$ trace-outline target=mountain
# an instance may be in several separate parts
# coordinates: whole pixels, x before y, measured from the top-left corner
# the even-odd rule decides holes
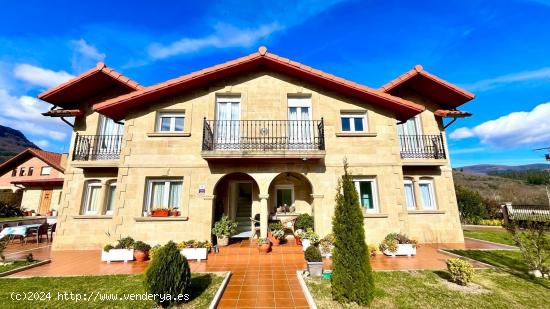
[[[27,139],[24,134],[17,130],[4,126],[0,125],[0,164],[6,161],[26,148],[30,147],[40,149],[36,145]]]
[[[455,171],[459,171],[464,173],[475,174],[480,174],[485,175],[491,172],[517,171],[538,170],[546,170],[550,169],[550,164],[533,164],[513,166],[505,165],[482,164],[478,165],[474,165],[454,168]]]

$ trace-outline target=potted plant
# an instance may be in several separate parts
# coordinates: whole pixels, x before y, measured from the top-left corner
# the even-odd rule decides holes
[[[317,247],[313,246],[309,246],[305,252],[304,255],[307,262],[307,270],[312,277],[319,277],[322,275],[323,269],[323,265],[321,253],[319,249]]]
[[[301,237],[303,251],[306,251],[308,247],[312,246],[310,245],[316,246],[319,244],[320,240],[318,235],[310,228],[308,228],[306,232],[302,232],[300,235],[300,239]]]
[[[168,217],[170,212],[169,209],[165,208],[156,208],[151,210],[151,216],[154,217]]]
[[[283,224],[279,222],[275,223],[273,223],[269,224],[269,228],[268,237],[274,246],[276,246],[280,245],[280,241],[283,239],[285,234]]]
[[[380,251],[384,253],[385,255],[394,257],[397,256],[411,256],[416,255],[416,246],[417,242],[408,238],[406,235],[402,234],[394,233],[389,233],[382,242],[379,247]]]
[[[224,215],[219,221],[215,223],[213,230],[212,228],[212,233],[217,236],[217,246],[227,246],[229,242],[229,237],[235,233],[237,229],[237,223],[231,220],[228,216]]]
[[[299,229],[294,232],[295,245],[301,246],[302,245],[302,241],[301,240],[304,233],[303,230]]]
[[[269,251],[271,247],[271,243],[268,238],[259,238],[257,242],[258,246],[258,250],[260,254],[267,254]]]
[[[183,241],[177,244],[178,249],[180,249],[180,253],[185,256],[189,260],[196,260],[198,261],[207,259],[208,251],[209,253],[213,245],[208,241],[201,241],[192,240],[188,241]]]
[[[133,246],[134,252],[133,254],[136,261],[141,262],[145,261],[149,259],[149,252],[151,248],[151,246],[141,241],[136,241]]]
[[[110,244],[106,245],[103,249],[101,255],[101,261],[105,261],[109,263],[112,261],[122,261],[126,262],[134,259],[134,251],[133,246],[135,241],[131,237],[127,237],[119,240],[115,247]]]
[[[304,231],[307,231],[307,229],[313,229],[314,227],[313,217],[311,215],[307,214],[301,214],[297,216],[295,221],[295,225],[294,225],[296,230],[300,229]]]
[[[320,250],[322,257],[329,257],[329,259],[332,255],[332,251],[334,247],[334,236],[331,234],[327,234],[324,238],[320,240],[319,244]]]

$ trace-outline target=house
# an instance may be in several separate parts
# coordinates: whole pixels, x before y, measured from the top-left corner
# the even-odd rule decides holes
[[[32,148],[28,148],[0,165],[0,190],[6,190],[14,192],[21,190],[22,194],[21,207],[28,211],[34,211],[36,214],[45,215],[50,211],[59,209],[63,184],[64,171],[67,155]]]
[[[74,117],[74,128],[64,184],[55,249],[98,248],[121,237],[130,236],[153,244],[190,239],[211,240],[211,227],[223,213],[238,221],[241,231],[250,230],[250,217],[260,217],[260,235],[266,235],[270,219],[291,219],[298,213],[311,213],[314,218],[315,229],[321,236],[330,233],[337,185],[346,159],[355,182],[364,214],[367,242],[378,243],[390,232],[402,232],[422,242],[463,243],[443,118],[455,119],[471,115],[456,108],[473,99],[473,95],[427,72],[420,65],[377,90],[321,71],[276,55],[261,46],[258,51],[243,57],[147,87],[142,86],[101,63],[96,67],[69,81],[40,94],[39,98],[54,105],[43,115],[63,118]],[[158,208],[171,208],[176,216],[164,217],[152,216]]]

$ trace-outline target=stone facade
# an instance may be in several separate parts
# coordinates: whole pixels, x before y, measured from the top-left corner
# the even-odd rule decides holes
[[[330,233],[338,180],[343,173],[343,159],[347,160],[351,174],[355,177],[375,178],[379,210],[375,213],[364,214],[367,243],[379,243],[389,232],[402,232],[421,242],[463,242],[449,159],[401,160],[396,117],[391,110],[334,93],[293,78],[267,71],[244,74],[215,83],[210,86],[160,100],[129,112],[125,119],[120,159],[111,161],[72,161],[72,152],[67,165],[56,238],[53,245],[55,249],[79,249],[98,248],[121,237],[129,236],[153,244],[193,239],[210,240],[212,226],[217,211],[231,214],[228,204],[228,184],[232,181],[249,181],[253,182],[251,218],[258,213],[264,218],[275,209],[275,187],[279,185],[293,185],[296,211],[314,214],[315,230],[322,236]],[[203,119],[214,119],[216,96],[240,96],[240,120],[287,120],[288,97],[311,97],[312,119],[324,121],[325,149],[320,158],[287,158],[275,156],[269,158],[238,156],[222,160],[206,160],[201,153],[203,133]],[[147,179],[183,179],[180,216],[161,220],[143,216],[147,190]],[[403,181],[406,176],[415,181],[428,178],[434,182],[436,210],[407,210]],[[115,205],[111,215],[100,210],[97,215],[84,215],[82,209],[87,181],[99,181],[101,185],[100,201],[105,201],[109,184],[116,181]],[[180,133],[155,133],[157,114],[163,111],[177,111],[185,114],[184,132]],[[428,107],[421,115],[422,131],[426,134],[445,134],[440,120],[432,113],[438,106],[423,98],[408,94],[408,98]],[[367,114],[368,132],[353,134],[342,132],[340,113],[361,112]],[[85,117],[77,118],[70,150],[74,147],[75,135],[98,135],[99,114],[92,112],[88,105]],[[262,234],[267,229],[265,219],[262,223]]]

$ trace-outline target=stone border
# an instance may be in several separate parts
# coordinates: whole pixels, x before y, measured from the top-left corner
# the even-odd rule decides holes
[[[478,263],[490,269],[494,269],[498,268],[494,266],[493,265],[482,262],[478,260],[473,259],[465,256],[459,255],[445,250],[464,250],[462,249],[438,249],[438,252],[440,252],[448,255],[452,257],[463,259],[468,261]],[[466,250],[476,250],[474,249],[463,249]],[[476,268],[479,269],[484,269],[482,268]]]
[[[209,309],[215,309],[218,305],[224,291],[228,283],[231,276],[231,271],[227,272],[225,277],[221,284],[212,301],[210,304]]]
[[[466,239],[477,241],[493,245],[505,247],[506,248],[501,248],[497,249],[493,248],[493,249],[486,248],[474,249],[463,249],[466,250],[474,250],[485,251],[504,250],[516,251],[520,250],[518,247],[505,244],[498,243],[480,239],[468,237],[463,237]]]
[[[47,264],[51,262],[51,259],[46,259],[48,260],[39,261],[39,262],[27,265],[17,268],[4,272],[0,273],[0,277],[4,277],[7,276],[23,271],[36,267],[41,266]]]
[[[296,273],[299,282],[308,304],[311,309],[317,309],[317,307],[312,296],[309,291],[305,282],[302,276],[302,271],[298,270]]]
[[[479,225],[463,224],[462,227],[463,231],[465,229],[471,229],[475,230],[476,229],[480,230],[487,229],[504,230],[504,229],[502,226],[498,225],[493,225],[495,226],[489,225]]]

